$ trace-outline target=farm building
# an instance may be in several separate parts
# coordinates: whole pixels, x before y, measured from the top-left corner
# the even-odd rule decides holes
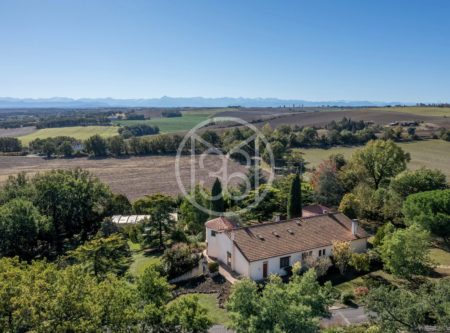
[[[281,276],[287,274],[286,269],[298,261],[304,261],[308,256],[321,257],[329,257],[332,253],[332,242],[337,241],[349,241],[353,252],[365,252],[367,247],[367,240],[369,236],[362,228],[358,228],[358,221],[350,219],[342,213],[332,212],[324,206],[315,205],[303,208],[304,217],[276,222],[268,222],[250,226],[241,227],[224,217],[218,217],[205,223],[206,230],[207,256],[212,259],[217,261],[240,276],[248,277],[254,280],[261,280],[266,278],[271,274],[277,274]]]

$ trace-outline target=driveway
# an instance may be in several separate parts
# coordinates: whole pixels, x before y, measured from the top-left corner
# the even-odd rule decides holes
[[[364,307],[359,307],[357,308],[349,308],[337,309],[331,310],[331,318],[323,318],[321,321],[321,327],[346,326],[356,324],[360,324],[370,321],[367,315],[364,311]],[[212,333],[233,333],[234,331],[227,329],[221,325],[215,325],[207,332]]]
[[[331,318],[325,318],[321,320],[321,327],[340,326],[346,326],[356,324],[361,324],[369,321],[368,315],[364,311],[364,307],[360,307],[356,308],[345,308],[341,309],[331,310]]]

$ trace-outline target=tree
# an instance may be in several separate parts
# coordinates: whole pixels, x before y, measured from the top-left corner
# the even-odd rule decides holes
[[[47,158],[51,158],[57,151],[57,149],[55,145],[52,141],[47,140],[44,144],[43,147],[43,153],[45,154]]]
[[[18,256],[22,259],[27,260],[33,259],[39,252],[39,246],[42,245],[42,240],[48,237],[51,232],[51,224],[48,218],[40,214],[37,208],[30,202],[23,199],[14,199],[0,207],[0,256]]]
[[[120,275],[124,274],[128,268],[131,262],[131,253],[126,240],[119,234],[114,234],[106,238],[101,237],[92,239],[74,250],[68,253],[68,258],[79,264],[87,272],[94,275],[98,278],[104,278],[109,273]]]
[[[144,222],[144,228],[146,228],[152,233],[157,235],[158,242],[158,246],[161,250],[165,247],[164,236],[165,235],[169,234],[171,227],[174,223],[171,213],[173,213],[174,209],[174,202],[172,197],[165,195],[160,194],[156,194],[151,196],[147,196],[144,200],[146,206],[142,208],[143,213],[150,215],[150,219]],[[150,241],[152,241],[152,237],[150,237]]]
[[[107,143],[105,139],[100,136],[100,135],[97,134],[92,136],[85,141],[85,148],[86,152],[94,156],[95,157],[102,157],[107,156]]]
[[[323,288],[316,280],[316,274],[314,270],[310,270],[302,275],[294,274],[289,283],[284,285],[280,277],[272,275],[262,292],[258,293],[256,283],[246,280],[239,282],[233,287],[228,306],[232,323],[231,326],[238,332],[284,332],[288,333],[301,332],[318,332],[319,317],[329,314],[327,308],[331,303],[330,294],[331,286],[328,282]]]
[[[139,296],[144,303],[151,303],[158,307],[165,305],[172,297],[171,293],[172,287],[167,281],[165,277],[160,274],[160,269],[157,265],[153,264],[145,269],[143,274],[138,280],[136,285]]]
[[[430,240],[429,233],[423,230],[417,225],[413,225],[405,229],[398,229],[392,233],[386,234],[382,242],[380,249],[381,258],[386,269],[396,276],[407,278],[411,278],[412,275],[421,274],[428,272],[431,264],[431,261],[429,257],[430,247]]]
[[[406,169],[406,165],[410,159],[410,155],[392,141],[390,140],[370,140],[364,148],[356,151],[353,155],[349,166],[351,170],[357,174],[360,181],[370,180],[370,185],[377,189],[388,181],[402,171]]]
[[[408,170],[403,172],[399,174],[394,178],[392,180],[390,184],[390,188],[399,194],[404,198],[410,195],[415,193],[435,190],[440,190],[445,189],[448,187],[445,175],[439,170],[433,170],[424,168],[420,168],[422,169],[411,171],[413,170]]]
[[[263,184],[257,189],[249,192],[248,194],[242,202],[240,207],[244,209],[248,209],[248,211],[244,213],[246,219],[253,220],[264,221],[272,218],[275,212],[279,212],[278,190],[266,184]]]
[[[114,136],[107,139],[107,146],[111,154],[115,155],[116,156],[120,156],[124,153],[126,153],[126,144],[122,136]]]
[[[67,158],[71,157],[73,154],[73,148],[71,142],[67,141],[63,141],[59,147],[58,148],[60,154]]]
[[[246,194],[250,191],[255,190],[261,185],[266,183],[267,182],[262,170],[259,165],[252,165],[248,170],[246,176],[246,180],[249,182],[242,183],[239,185],[241,193]]]
[[[450,189],[446,190],[438,190],[419,193],[408,196],[403,205],[403,213],[405,217],[405,223],[408,225],[412,225],[416,224],[436,235],[443,238],[446,243],[450,245]]]
[[[211,192],[211,206],[210,210],[213,212],[222,213],[225,211],[223,194],[222,190],[222,186],[220,180],[216,178],[212,187]]]
[[[352,255],[350,242],[338,241],[334,241],[333,243],[333,247],[332,251],[333,259],[335,264],[338,268],[341,274],[344,274],[349,263]]]
[[[372,313],[371,317],[378,325],[381,332],[395,333],[396,332],[424,332],[424,326],[426,322],[426,315],[429,309],[428,305],[424,303],[419,295],[408,290],[400,288],[394,288],[386,286],[381,286],[370,291],[366,298],[367,309]]]
[[[72,170],[53,170],[47,173],[39,174],[32,179],[32,184],[35,189],[34,203],[41,213],[51,218],[55,232],[55,242],[59,251],[61,251],[63,242],[67,239],[75,235],[80,235],[82,240],[86,240],[89,234],[96,232],[106,213],[106,209],[111,193],[109,189],[95,177],[88,172],[80,169]]]
[[[317,202],[326,206],[337,206],[341,200],[344,193],[344,189],[338,176],[338,170],[336,164],[330,160],[326,160],[319,165],[316,170],[313,174],[311,178],[311,183],[314,190],[314,197]]]
[[[202,188],[198,184],[192,190],[188,197],[183,198],[183,200],[180,206],[180,223],[188,233],[192,235],[196,235],[204,232],[204,224],[207,220],[209,216],[205,210],[209,205],[207,203],[207,199]],[[191,200],[198,204],[200,207],[204,207],[205,209],[201,209],[192,203]]]
[[[211,320],[209,318],[207,309],[200,305],[199,302],[198,296],[194,295],[185,295],[178,298],[168,304],[167,309],[167,313],[165,317],[165,322],[168,327],[171,328],[171,332],[190,333],[206,333],[212,324]]]
[[[109,201],[107,209],[109,215],[124,215],[131,214],[132,210],[132,206],[130,202],[126,196],[122,194],[112,194],[112,195]]]
[[[301,185],[301,181],[299,176],[298,173],[297,173],[292,181],[291,188],[290,187],[288,206],[287,210],[288,218],[292,218],[301,217],[302,215],[302,206]]]

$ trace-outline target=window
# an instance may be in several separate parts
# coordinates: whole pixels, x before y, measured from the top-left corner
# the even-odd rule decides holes
[[[319,257],[324,256],[325,256],[326,252],[326,249],[322,249],[320,250],[319,251]]]
[[[290,258],[289,256],[287,257],[280,258],[280,268],[285,268],[290,266]]]
[[[319,254],[318,255],[319,257],[322,256],[322,250],[319,250]]]
[[[211,236],[214,237],[216,236],[216,231],[212,230],[211,231]]]

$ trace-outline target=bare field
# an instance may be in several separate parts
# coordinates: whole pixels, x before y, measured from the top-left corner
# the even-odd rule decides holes
[[[30,175],[54,169],[68,169],[79,167],[90,171],[111,187],[114,192],[124,194],[132,201],[148,194],[162,193],[172,195],[177,195],[181,193],[175,175],[175,156],[156,156],[134,157],[119,159],[91,159],[83,158],[46,160],[40,157],[21,157],[5,156],[0,158],[0,184],[4,183],[9,175],[14,175],[20,172],[25,172]],[[223,163],[218,156],[209,155],[202,161],[196,160],[196,183],[204,183],[207,188],[211,186],[216,176],[211,173],[218,172]],[[185,187],[190,187],[190,157],[181,157],[180,170],[180,177]],[[227,161],[228,174],[240,171],[245,173],[245,167],[233,161]],[[230,184],[235,184],[236,178]]]
[[[357,121],[370,121],[380,125],[386,125],[392,122],[399,121],[415,121],[434,124],[440,127],[450,128],[450,118],[442,116],[428,116],[420,114],[411,114],[404,112],[384,111],[384,112],[373,109],[367,109],[365,110],[328,111],[312,112],[304,112],[278,117],[269,121],[270,125],[274,128],[282,124],[304,126],[323,126],[334,120],[338,121],[345,117]]]
[[[36,128],[33,126],[27,126],[29,127],[11,128],[6,129],[2,128],[0,130],[0,137],[15,137],[27,135],[36,131]]]

